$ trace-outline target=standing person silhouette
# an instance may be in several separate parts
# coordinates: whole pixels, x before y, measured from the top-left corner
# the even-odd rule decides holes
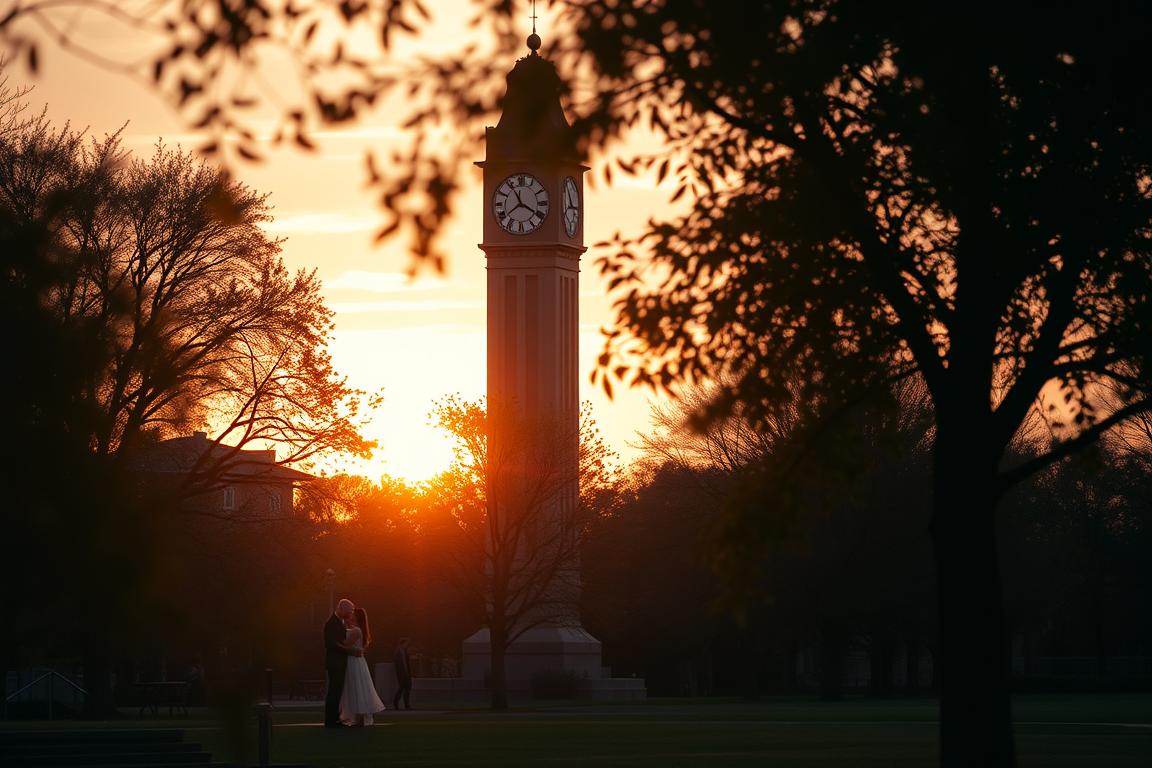
[[[398,686],[394,699],[394,709],[399,709],[400,700],[403,695],[404,708],[410,711],[410,695],[412,684],[412,677],[408,649],[409,639],[402,636],[394,653],[394,663]]]
[[[348,631],[344,645],[350,650],[362,652],[347,660],[347,671],[340,703],[340,717],[342,722],[357,727],[361,727],[373,724],[373,715],[385,709],[384,703],[379,699],[366,660],[363,655],[372,641],[366,611],[362,608],[356,607],[346,625]]]
[[[347,633],[345,622],[353,615],[354,605],[351,600],[341,599],[337,604],[334,612],[324,626],[325,666],[327,677],[327,689],[325,699],[325,716],[324,727],[329,728],[345,727],[340,718],[340,703],[343,692],[349,655],[362,655],[362,651],[351,650],[344,645]]]

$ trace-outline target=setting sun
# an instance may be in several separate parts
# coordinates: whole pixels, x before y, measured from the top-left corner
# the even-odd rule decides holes
[[[0,0],[0,310],[6,332],[4,541],[5,764],[351,765],[610,764],[877,764],[1007,767],[1088,761],[1095,767],[1146,764],[1152,696],[1152,504],[1152,183],[1152,85],[1144,55],[1152,5],[1104,3],[1088,23],[1076,4],[998,4],[993,15],[973,4],[539,0]]]
[[[457,216],[446,228],[449,260],[442,276],[426,271],[411,281],[405,273],[412,259],[398,241],[377,248],[371,241],[383,218],[363,192],[364,151],[400,147],[407,135],[384,108],[358,125],[314,132],[317,153],[271,147],[265,163],[239,165],[233,170],[254,189],[269,193],[274,219],[263,226],[269,234],[282,239],[283,256],[289,269],[316,270],[323,283],[326,302],[336,315],[331,350],[335,367],[355,388],[383,394],[383,405],[370,418],[364,434],[379,444],[371,460],[321,464],[374,477],[387,474],[411,480],[427,479],[446,468],[451,460],[451,441],[427,421],[435,400],[455,392],[472,399],[484,396],[486,386],[484,256],[479,250],[482,204],[479,168],[461,180]],[[87,126],[95,137],[124,127],[123,144],[134,153],[148,154],[158,139],[192,149],[205,141],[160,105],[155,93],[62,51],[52,58],[52,68],[36,81],[31,103],[45,104],[51,119]],[[614,320],[607,292],[589,252],[581,264],[579,376],[581,400],[591,400],[599,427],[612,448],[626,457],[634,453],[628,444],[648,423],[648,393],[620,389],[611,401],[588,381],[604,339],[599,331]],[[607,240],[617,231],[637,232],[651,211],[666,203],[669,190],[654,178],[627,179],[609,188],[591,186],[587,189],[585,243]],[[464,30],[467,13],[450,14],[444,4],[437,4],[437,35],[426,36],[421,43],[439,49]],[[113,47],[120,38],[135,40],[131,30],[93,27],[103,44]]]
[[[374,479],[385,474],[411,481],[425,480],[448,468],[452,458],[452,444],[449,436],[430,422],[429,415],[435,400],[456,391],[472,399],[483,395],[485,342],[482,329],[461,319],[457,322],[436,322],[435,312],[421,309],[417,299],[415,311],[406,308],[395,312],[417,322],[426,314],[433,314],[425,320],[430,324],[381,330],[350,330],[337,334],[332,349],[337,366],[362,388],[383,390],[383,402],[366,430],[366,436],[377,441],[378,445],[372,460],[352,464],[349,468]]]

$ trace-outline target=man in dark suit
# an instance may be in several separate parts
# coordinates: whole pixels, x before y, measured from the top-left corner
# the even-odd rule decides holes
[[[339,716],[339,708],[344,686],[348,655],[361,655],[342,647],[346,634],[345,621],[353,614],[354,604],[349,599],[341,599],[337,604],[335,611],[324,626],[325,662],[327,677],[327,691],[325,699],[325,728],[337,728],[342,726]]]
[[[412,684],[412,678],[408,650],[409,639],[405,637],[400,639],[394,654],[394,663],[398,686],[394,699],[394,709],[399,709],[400,700],[403,695],[405,709],[410,710],[410,695]]]

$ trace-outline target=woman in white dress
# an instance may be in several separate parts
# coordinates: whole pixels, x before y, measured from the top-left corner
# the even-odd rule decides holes
[[[343,693],[340,702],[340,715],[343,722],[356,726],[372,725],[373,720],[372,715],[384,710],[385,706],[378,696],[366,660],[362,655],[348,657]],[[371,637],[365,610],[357,607],[346,623],[347,633],[344,644],[348,650],[364,651],[369,645]]]

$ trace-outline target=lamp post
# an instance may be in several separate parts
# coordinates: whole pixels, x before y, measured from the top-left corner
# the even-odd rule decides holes
[[[330,613],[334,613],[334,584],[336,572],[333,568],[328,568],[325,573],[328,588],[329,604],[329,609]]]

